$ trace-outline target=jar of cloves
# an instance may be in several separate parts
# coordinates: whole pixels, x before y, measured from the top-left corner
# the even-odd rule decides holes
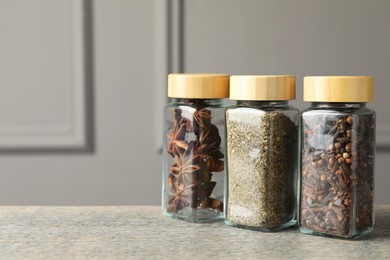
[[[311,102],[311,106],[302,112],[301,173],[300,187],[299,228],[304,233],[345,238],[355,238],[367,235],[372,231],[374,223],[374,168],[375,146],[375,112],[366,107],[366,103],[373,100],[373,78],[369,76],[330,76],[326,77],[304,77],[304,101]]]
[[[275,231],[296,224],[296,194],[299,117],[299,111],[288,103],[295,98],[295,76],[275,75],[277,76],[231,76],[230,85],[230,99],[237,100],[237,105],[229,107],[226,111],[227,157],[227,172],[225,198],[225,223],[232,226],[262,231]]]
[[[173,101],[164,108],[163,153],[163,182],[162,207],[164,215],[190,222],[208,222],[223,219],[223,211],[225,143],[224,133],[225,119],[224,115],[226,108],[223,99],[228,97],[229,89],[229,76],[222,74],[169,74],[168,79],[168,95]]]

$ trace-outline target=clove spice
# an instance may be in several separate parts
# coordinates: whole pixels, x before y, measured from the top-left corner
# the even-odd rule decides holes
[[[375,125],[374,118],[370,115],[355,116],[351,114],[318,114],[309,116],[303,116],[303,134],[301,179],[300,222],[301,227],[309,229],[322,234],[344,237],[351,237],[373,227],[373,209],[374,187],[373,179],[374,165],[374,133]]]

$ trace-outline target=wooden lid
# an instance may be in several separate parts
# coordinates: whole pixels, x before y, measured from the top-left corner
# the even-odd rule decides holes
[[[229,95],[229,75],[223,74],[170,74],[168,77],[168,96],[172,98],[183,98],[206,99],[227,98]]]
[[[373,77],[369,76],[309,76],[304,78],[304,101],[315,102],[369,102],[373,100]]]
[[[235,75],[230,77],[230,99],[237,100],[291,100],[295,99],[295,76],[287,75]]]

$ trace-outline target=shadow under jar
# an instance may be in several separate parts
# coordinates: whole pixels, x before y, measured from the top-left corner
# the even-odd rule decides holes
[[[227,173],[225,199],[225,223],[232,226],[262,231],[274,231],[296,224],[296,190],[297,168],[299,111],[288,104],[288,100],[295,99],[295,76],[232,76],[230,83],[230,98],[238,101],[237,105],[228,108],[226,112],[227,154]]]
[[[372,231],[374,223],[374,168],[375,146],[375,112],[366,107],[366,103],[373,100],[373,78],[360,76],[352,77],[335,76],[333,77],[304,77],[304,100],[311,102],[311,107],[302,112],[302,149],[301,168],[299,225],[301,232],[311,234],[347,238],[357,238],[368,234]]]
[[[162,206],[164,215],[190,222],[205,222],[223,219],[224,166],[225,153],[224,127],[225,123],[224,114],[226,109],[222,99],[228,97],[229,75],[209,74],[169,74],[168,79],[168,96],[174,100],[165,107],[164,116],[163,161],[163,183]]]

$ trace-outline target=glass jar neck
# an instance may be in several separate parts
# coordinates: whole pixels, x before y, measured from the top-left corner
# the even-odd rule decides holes
[[[331,102],[311,102],[311,107],[316,108],[352,108],[357,109],[366,107],[366,103],[349,103]]]
[[[179,98],[174,98],[171,100],[175,103],[182,104],[180,105],[197,106],[214,106],[223,104],[223,99],[197,99]]]
[[[266,100],[268,101],[250,100],[238,100],[237,103],[238,106],[245,106],[264,107],[283,107],[288,106],[289,102],[288,100],[272,101]]]

